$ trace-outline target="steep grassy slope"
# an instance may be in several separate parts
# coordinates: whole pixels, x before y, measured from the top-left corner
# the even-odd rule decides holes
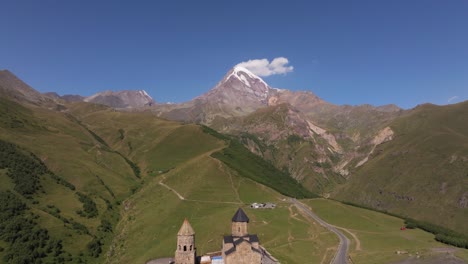
[[[336,192],[335,196],[339,199],[356,202],[360,204],[448,227],[461,233],[468,234],[468,226],[466,222],[468,218],[468,102],[445,106],[423,105],[412,110],[404,116],[394,121],[391,125],[396,134],[394,140],[378,146],[366,164],[359,168],[344,187]]]
[[[9,200],[20,199],[26,206],[24,219],[33,221],[39,230],[45,230],[49,237],[48,241],[56,241],[58,250],[55,256],[43,259],[57,263],[74,261],[101,262],[96,256],[109,241],[111,235],[109,231],[118,220],[118,202],[129,195],[140,184],[132,169],[125,161],[123,157],[97,140],[90,131],[67,114],[33,106],[26,107],[5,98],[0,98],[0,139],[17,149],[16,154],[7,149],[6,171],[0,175],[2,183],[2,194],[11,193]],[[22,175],[20,171],[14,169],[14,164],[31,155],[46,166],[36,177],[30,174],[18,178],[17,175]],[[16,178],[20,179],[21,186],[28,186],[37,178],[39,183],[34,192],[24,192],[24,187],[18,188],[18,184],[12,180]],[[5,251],[10,263],[16,263],[9,254],[15,251],[14,247],[7,246]],[[29,162],[30,165],[20,165],[25,168],[43,166]],[[23,225],[22,230],[28,227]]]
[[[94,131],[114,149],[120,153],[127,156],[141,167],[142,176],[151,175],[157,175],[162,172],[169,170],[191,158],[207,151],[214,145],[220,148],[224,146],[223,142],[212,136],[203,132],[198,125],[182,125],[181,123],[159,119],[153,114],[149,112],[138,113],[118,112],[108,108],[89,108],[89,104],[81,103],[71,106],[71,111],[84,124]]]
[[[2,139],[12,142],[24,147],[35,154],[46,163],[48,167],[58,175],[63,177],[79,189],[88,192],[94,192],[105,193],[104,198],[109,199],[113,198],[107,191],[101,180],[113,191],[115,197],[119,198],[126,196],[134,186],[138,186],[138,181],[131,169],[122,157],[96,140],[90,132],[68,115],[38,107],[30,109],[2,98],[2,103],[0,107],[1,119],[0,135]]]

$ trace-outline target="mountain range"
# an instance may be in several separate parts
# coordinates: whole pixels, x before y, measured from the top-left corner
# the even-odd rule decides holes
[[[264,80],[243,67],[233,67],[218,84],[206,93],[188,102],[177,104],[158,104],[144,91],[101,92],[89,97],[69,96],[58,97],[67,101],[66,97],[82,101],[102,104],[118,109],[149,110],[164,118],[178,121],[199,123],[213,128],[220,132],[240,136],[245,144],[255,153],[271,161],[279,167],[288,171],[292,176],[313,190],[319,192],[326,192],[349,174],[356,164],[367,156],[367,145],[382,131],[389,131],[385,125],[395,118],[403,114],[403,110],[394,105],[375,107],[370,105],[352,106],[339,106],[326,102],[310,92],[292,91],[270,87]],[[307,146],[301,144],[283,149],[284,145],[296,137],[305,141]],[[256,143],[252,140],[252,136],[260,140]],[[299,153],[295,147],[301,148]]]
[[[468,102],[442,106],[426,104],[405,111],[394,105],[379,106],[363,105],[356,106],[332,104],[321,99],[311,92],[295,91],[270,87],[266,82],[245,68],[235,67],[229,71],[214,88],[190,101],[177,104],[167,104],[157,103],[144,91],[101,92],[89,97],[74,95],[60,96],[54,93],[41,94],[7,71],[0,71],[0,94],[28,111],[55,111],[77,125],[86,123],[81,129],[97,130],[110,135],[102,137],[115,151],[132,160],[140,154],[135,151],[135,139],[128,142],[118,139],[127,137],[125,127],[131,120],[122,121],[114,136],[106,126],[107,119],[98,115],[108,107],[130,113],[135,117],[149,115],[172,121],[201,124],[234,138],[249,150],[298,182],[307,189],[323,196],[341,200],[433,223],[468,234],[468,227],[465,223],[468,216]],[[22,110],[4,122],[10,126],[26,126],[33,130],[44,126],[39,123],[23,123]],[[145,174],[154,169],[163,170],[170,169],[171,165],[151,169],[140,156],[136,162]],[[137,129],[147,129],[145,124],[141,124]],[[90,147],[90,151],[103,151]],[[448,218],[440,218],[441,213]]]
[[[206,93],[188,102],[179,104],[156,104],[151,110],[160,116],[172,120],[200,123],[211,127],[220,132],[239,136],[252,151],[270,161],[278,167],[286,171],[313,191],[324,193],[328,192],[339,182],[345,180],[356,165],[368,155],[368,149],[373,143],[380,144],[391,136],[384,133],[391,131],[387,126],[392,120],[404,114],[403,110],[394,105],[375,107],[370,105],[352,106],[339,106],[326,102],[310,92],[292,91],[270,87],[264,80],[242,67],[235,67],[229,71],[217,85]]]

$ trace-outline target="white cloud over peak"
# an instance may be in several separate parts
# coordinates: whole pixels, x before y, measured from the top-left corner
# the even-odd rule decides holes
[[[292,66],[288,66],[289,62],[288,58],[282,57],[276,57],[271,62],[267,59],[255,59],[242,62],[236,65],[236,66],[245,68],[257,75],[263,77],[278,74],[285,74],[293,71],[294,67]]]

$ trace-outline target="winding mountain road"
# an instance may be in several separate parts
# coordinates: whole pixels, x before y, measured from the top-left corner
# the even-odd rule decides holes
[[[306,206],[300,202],[295,199],[291,198],[290,200],[292,204],[296,206],[297,208],[301,210],[307,215],[329,230],[337,235],[340,241],[337,252],[334,257],[330,263],[335,264],[348,264],[347,258],[347,254],[350,242],[346,236],[340,231],[335,227],[329,224],[320,218],[314,213]]]

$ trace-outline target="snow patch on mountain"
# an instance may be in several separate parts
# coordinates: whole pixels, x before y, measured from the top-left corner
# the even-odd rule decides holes
[[[144,90],[140,90],[139,93],[142,94],[142,95],[147,97],[151,99],[151,100],[155,100]]]

